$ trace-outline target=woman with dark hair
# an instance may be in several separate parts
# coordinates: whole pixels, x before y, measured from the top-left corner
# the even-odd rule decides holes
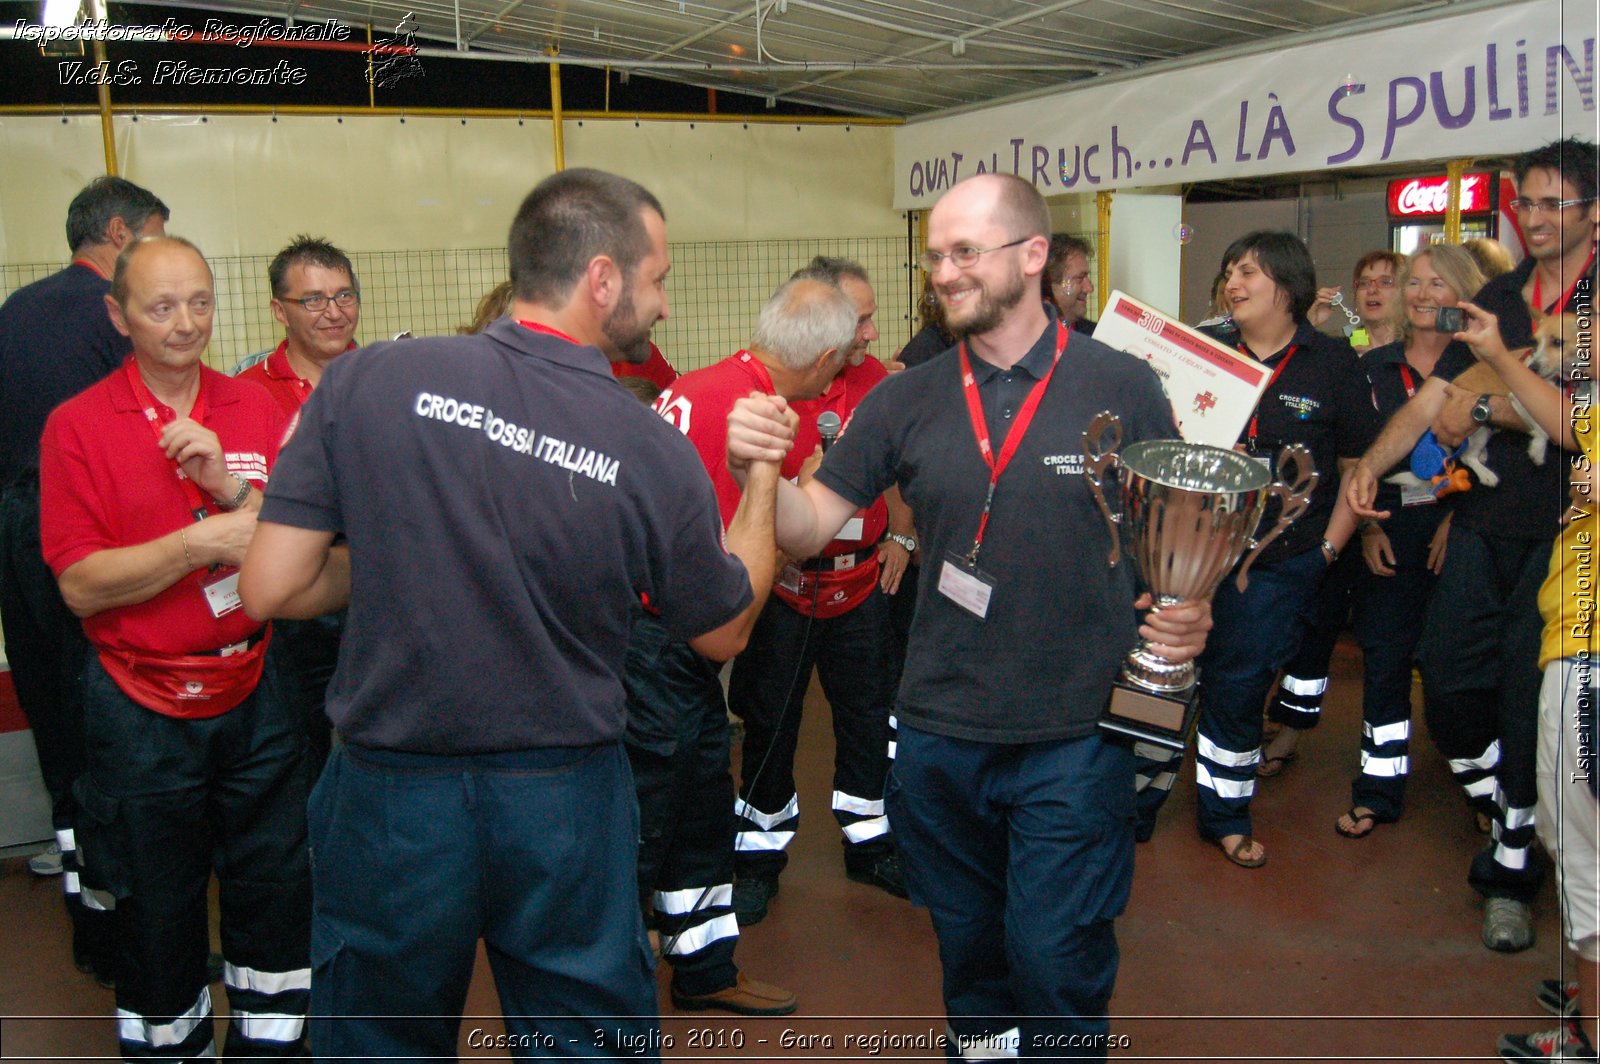
[[[1308,447],[1321,479],[1305,512],[1264,551],[1250,571],[1247,591],[1239,592],[1231,575],[1222,582],[1213,601],[1213,628],[1201,659],[1200,716],[1197,743],[1198,822],[1201,835],[1216,842],[1231,862],[1250,869],[1266,863],[1266,849],[1252,837],[1249,807],[1261,753],[1263,703],[1277,673],[1295,654],[1302,632],[1301,617],[1328,569],[1354,530],[1354,519],[1338,488],[1340,466],[1357,460],[1378,429],[1368,384],[1348,343],[1316,331],[1305,317],[1316,298],[1315,270],[1305,244],[1288,232],[1256,231],[1232,243],[1222,261],[1231,328],[1212,334],[1271,369],[1269,382],[1236,447],[1277,471],[1279,455],[1293,443]],[[1175,771],[1177,756],[1139,744],[1139,838],[1148,838]],[[1274,527],[1280,507],[1271,503],[1262,519],[1261,534]]]
[[[1309,618],[1315,627],[1284,676],[1268,718],[1284,726],[1265,748],[1258,775],[1272,776],[1295,757],[1300,731],[1317,724],[1333,645],[1345,617],[1353,608],[1355,634],[1363,652],[1364,688],[1360,770],[1352,784],[1351,807],[1335,824],[1335,831],[1355,840],[1400,817],[1409,762],[1410,695],[1413,660],[1429,592],[1444,551],[1443,509],[1427,487],[1408,490],[1383,482],[1378,498],[1389,519],[1361,523],[1361,559],[1344,559],[1323,588],[1324,608]],[[1382,421],[1386,420],[1435,376],[1446,381],[1474,363],[1470,349],[1434,326],[1439,308],[1454,306],[1481,287],[1484,280],[1470,254],[1456,245],[1434,245],[1421,248],[1403,265],[1390,323],[1396,341],[1370,351],[1361,361]]]
[[[942,306],[933,289],[929,275],[924,273],[922,294],[918,302],[920,330],[896,356],[895,361],[901,363],[900,368],[907,368],[926,362],[954,346],[958,338],[945,326]]]

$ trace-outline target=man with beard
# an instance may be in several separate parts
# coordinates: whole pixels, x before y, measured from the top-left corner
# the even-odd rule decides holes
[[[308,807],[313,853],[337,846],[337,859],[314,862],[313,1035],[320,1057],[452,1057],[479,939],[487,944],[511,1045],[650,1059],[661,1042],[649,953],[635,891],[639,817],[622,741],[626,702],[621,678],[629,631],[644,596],[668,632],[715,661],[740,651],[774,574],[771,524],[776,465],[759,466],[724,537],[715,495],[691,444],[614,381],[606,359],[645,359],[652,325],[667,316],[668,251],[660,202],[631,180],[578,168],[548,177],[525,199],[512,224],[508,250],[514,294],[509,314],[476,335],[377,344],[337,359],[327,369],[278,468],[239,590],[252,616],[313,617],[350,603],[339,665],[328,691],[328,712],[341,738]],[[342,531],[350,549],[329,547]]]
[[[781,548],[800,557],[818,552],[855,512],[896,482],[916,518],[917,537],[935,571],[922,580],[896,712],[899,744],[885,793],[911,898],[929,907],[939,943],[949,1027],[955,1051],[972,1055],[1073,1053],[1103,1058],[1118,954],[1112,922],[1127,900],[1133,869],[1133,763],[1128,747],[1101,739],[1096,723],[1124,654],[1141,633],[1171,660],[1189,660],[1202,648],[1210,620],[1205,603],[1185,603],[1150,613],[1139,627],[1131,567],[1108,568],[1109,537],[1081,472],[1081,432],[1102,409],[1121,415],[1125,442],[1178,436],[1169,404],[1148,366],[1066,329],[1037,296],[1048,247],[1049,213],[1035,188],[1013,176],[989,174],[960,181],[933,207],[925,263],[952,328],[965,337],[956,352],[892,376],[868,395],[811,482],[779,485],[778,537]],[[782,400],[766,396],[741,399],[729,419],[729,465],[778,457],[793,441]]]

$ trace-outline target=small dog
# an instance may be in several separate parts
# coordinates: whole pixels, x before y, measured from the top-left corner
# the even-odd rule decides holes
[[[1568,313],[1544,316],[1537,321],[1533,346],[1522,355],[1523,361],[1541,377],[1559,388],[1581,377],[1593,377],[1590,352],[1582,349],[1576,315]],[[1456,377],[1452,384],[1467,392],[1508,397],[1524,424],[1530,437],[1527,454],[1535,464],[1544,464],[1550,437],[1534,420],[1494,369],[1480,361]],[[1497,487],[1500,478],[1483,460],[1494,427],[1486,425],[1469,435],[1459,460],[1475,473],[1480,484],[1486,487]],[[1387,478],[1388,482],[1404,485],[1422,484],[1411,472],[1401,472]]]

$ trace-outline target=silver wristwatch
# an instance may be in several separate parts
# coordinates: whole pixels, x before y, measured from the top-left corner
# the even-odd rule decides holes
[[[905,549],[909,553],[915,553],[918,546],[917,542],[913,537],[892,532],[888,532],[885,536],[886,540],[896,543]]]

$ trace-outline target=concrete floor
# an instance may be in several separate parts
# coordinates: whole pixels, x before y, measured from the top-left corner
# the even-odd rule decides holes
[[[1480,945],[1481,904],[1464,880],[1469,859],[1484,841],[1419,720],[1407,816],[1358,843],[1338,837],[1331,825],[1347,804],[1359,733],[1359,651],[1340,645],[1324,725],[1304,738],[1301,757],[1279,777],[1259,782],[1254,807],[1257,835],[1271,852],[1266,867],[1247,871],[1231,865],[1193,830],[1193,764],[1188,764],[1151,843],[1139,847],[1134,897],[1118,928],[1123,960],[1112,1012],[1117,1058],[1148,1060],[1492,1060],[1498,1034],[1554,1026],[1530,996],[1536,979],[1571,976],[1550,884],[1536,907],[1538,944],[1520,955],[1497,955]],[[789,1018],[752,1020],[714,1014],[673,1015],[660,972],[665,1057],[915,1059],[935,1055],[915,1048],[943,1031],[936,944],[925,911],[844,878],[836,831],[827,812],[833,744],[825,704],[814,685],[803,730],[800,793],[807,820],[768,919],[744,932],[736,957],[748,975],[797,991],[801,1010]],[[17,856],[2,862],[0,901],[5,943],[0,952],[0,1058],[22,1060],[108,1060],[115,1051],[111,994],[72,969],[58,880],[36,880]],[[469,1046],[472,1031],[500,1032],[497,1001],[481,954],[460,1043],[464,1059],[506,1059],[503,1052]],[[874,1036],[900,1038],[872,1053]]]

